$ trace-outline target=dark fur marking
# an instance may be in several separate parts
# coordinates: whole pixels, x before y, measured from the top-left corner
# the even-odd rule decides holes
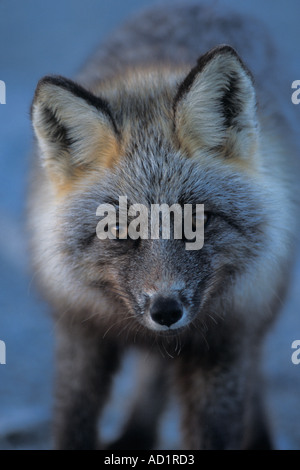
[[[224,89],[224,94],[221,101],[222,105],[222,111],[224,116],[224,120],[225,120],[224,124],[226,128],[230,127],[233,123],[234,119],[242,112],[243,106],[242,102],[239,98],[240,87],[239,86],[239,78],[236,73],[232,73],[230,77],[230,82],[228,88]]]
[[[197,65],[193,68],[179,87],[173,103],[174,117],[175,119],[176,110],[176,106],[179,101],[189,92],[192,86],[197,75],[203,71],[206,66],[216,55],[220,55],[225,53],[233,55],[237,60],[243,69],[247,74],[253,83],[253,79],[252,75],[239,56],[235,50],[231,46],[227,45],[219,45],[209,51],[203,55],[198,59]],[[231,119],[233,113],[232,106],[232,100],[226,99],[224,103],[226,107],[230,101],[230,106],[225,112],[225,116],[226,122]],[[229,90],[226,96],[229,94],[231,89],[236,90],[237,88],[237,75],[232,82]]]
[[[94,95],[94,94],[90,92],[77,83],[73,81],[60,76],[54,76],[46,76],[39,81],[35,93],[33,103],[34,104],[38,97],[41,87],[46,84],[50,84],[64,89],[70,92],[75,96],[84,100],[90,105],[94,107],[106,115],[110,121],[116,134],[119,135],[119,131],[114,120],[108,103],[103,99]],[[31,117],[32,113],[33,105],[31,107]]]
[[[80,249],[84,250],[90,246],[94,241],[96,239],[96,235],[97,234],[93,233],[88,236],[84,238],[80,238],[78,241],[78,243],[80,247]]]
[[[44,125],[50,129],[50,138],[52,142],[58,142],[63,145],[66,149],[70,147],[75,141],[68,136],[68,132],[66,127],[62,124],[51,109],[45,106],[42,111],[43,115]]]

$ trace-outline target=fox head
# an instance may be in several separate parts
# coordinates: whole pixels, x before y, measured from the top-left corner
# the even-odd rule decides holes
[[[209,318],[217,322],[216,312],[230,313],[237,305],[254,305],[259,296],[266,295],[265,274],[258,268],[271,240],[266,239],[265,193],[258,176],[261,164],[260,139],[256,108],[256,99],[252,77],[235,50],[226,45],[216,47],[201,57],[191,71],[161,67],[154,69],[136,69],[108,82],[99,83],[91,92],[67,79],[55,76],[46,76],[38,84],[32,106],[32,120],[51,197],[51,227],[45,263],[52,266],[48,274],[49,284],[58,286],[69,304],[73,304],[90,315],[106,318],[118,329],[124,328],[164,335],[185,330],[191,325],[204,329]],[[151,204],[204,204],[204,246],[198,250],[187,250],[185,239],[133,239],[120,236],[127,228],[118,223],[106,229],[117,236],[100,240],[95,233],[99,218],[96,214],[99,204],[109,204],[118,210],[119,196],[127,196],[128,205],[142,204],[150,209]]]

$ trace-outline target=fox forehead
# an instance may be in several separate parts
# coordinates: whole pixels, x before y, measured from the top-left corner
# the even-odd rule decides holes
[[[167,118],[172,118],[173,114],[173,103],[179,86],[190,67],[184,67],[178,68],[162,66],[155,68],[138,67],[126,69],[123,73],[103,82],[100,82],[92,88],[92,92],[106,99],[113,113],[116,120],[120,119],[119,122],[121,124],[122,118],[133,119],[136,115],[140,118],[144,117],[144,112],[151,114],[155,113],[158,118],[158,113]]]
[[[109,83],[103,83],[93,91],[102,96],[107,100],[117,125],[120,130],[120,138],[121,142],[120,151],[120,158],[130,152],[132,148],[137,146],[140,148],[151,145],[153,146],[153,142],[159,142],[161,146],[176,146],[176,140],[174,130],[174,100],[180,82],[186,73],[182,70],[174,70],[163,68],[156,71],[149,69],[131,69],[126,72]]]

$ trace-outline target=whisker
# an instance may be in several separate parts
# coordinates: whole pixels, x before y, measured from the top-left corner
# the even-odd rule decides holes
[[[105,338],[109,331],[113,328],[118,324],[124,321],[124,318],[119,318],[118,320],[111,324],[105,332],[102,338],[103,339]]]
[[[218,324],[217,320],[212,316],[213,315],[207,314],[208,318],[209,316],[213,322],[217,325],[218,325]]]

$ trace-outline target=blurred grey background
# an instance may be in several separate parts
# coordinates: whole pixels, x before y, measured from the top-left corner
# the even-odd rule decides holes
[[[5,341],[7,350],[7,365],[0,365],[0,449],[46,449],[51,447],[50,429],[51,423],[53,364],[53,328],[47,307],[35,292],[33,279],[30,273],[24,231],[24,213],[29,157],[32,141],[32,134],[29,116],[29,108],[36,84],[40,77],[49,73],[61,74],[72,77],[93,49],[125,19],[143,8],[166,2],[150,0],[50,0],[0,0],[0,79],[6,82],[6,105],[0,104],[0,340]],[[288,302],[278,323],[268,337],[264,361],[268,406],[277,449],[300,449],[300,365],[293,365],[291,361],[291,343],[300,337],[300,263],[298,259]],[[216,6],[234,6],[237,10],[262,19],[271,31],[274,40],[289,65],[278,72],[283,76],[286,89],[290,89],[292,81],[300,78],[300,34],[299,30],[300,4],[299,0],[253,0],[249,2],[237,0],[210,1]],[[126,393],[130,394],[131,381],[123,374],[117,383],[114,398],[116,404],[106,410],[102,432],[107,439],[114,435],[116,418],[126,405]],[[162,448],[175,448],[177,444],[177,419],[169,410],[162,424]],[[295,127],[300,123],[300,104],[298,110],[288,99],[286,104],[295,114]],[[130,366],[130,359],[125,367]]]

